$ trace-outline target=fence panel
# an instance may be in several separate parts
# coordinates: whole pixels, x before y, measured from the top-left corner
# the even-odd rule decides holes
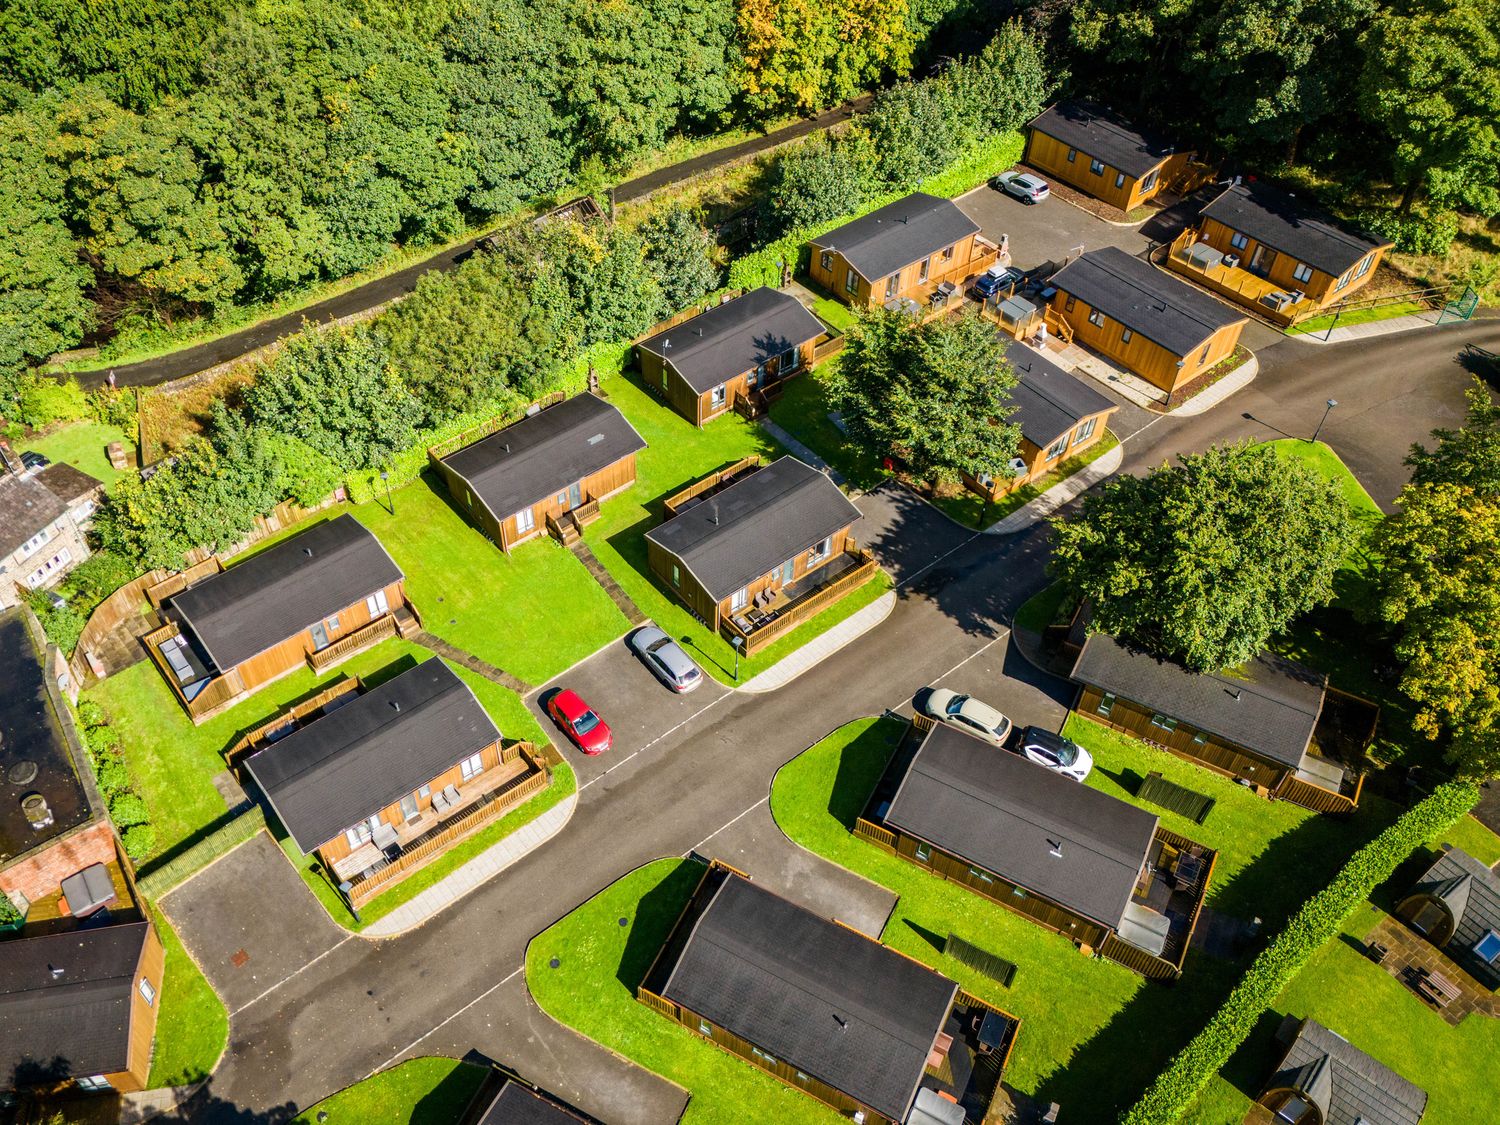
[[[258,806],[253,806],[186,850],[163,863],[149,867],[146,874],[140,876],[137,881],[138,889],[148,898],[157,899],[224,854],[250,839],[266,826],[263,810]]]

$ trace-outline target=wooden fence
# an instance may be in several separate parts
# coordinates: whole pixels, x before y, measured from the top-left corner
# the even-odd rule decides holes
[[[736,477],[750,469],[759,467],[762,461],[758,455],[752,455],[725,467],[696,482],[665,500],[664,505],[667,519],[675,516],[682,507],[695,498],[718,487],[724,480]]]
[[[427,453],[430,461],[436,462],[469,445],[524,419],[533,406],[544,410],[563,402],[567,396],[559,390],[537,400],[520,410],[504,415],[498,415],[453,437],[429,447]]]
[[[690,307],[652,326],[632,339],[632,344],[636,344],[659,333],[675,327],[709,311],[719,304],[727,303],[744,295],[745,289],[725,289],[717,301],[709,301],[697,306]]]
[[[1302,780],[1291,773],[1287,773],[1271,792],[1271,796],[1321,813],[1351,814],[1357,807],[1362,790],[1364,777],[1362,773],[1357,780],[1354,793],[1348,796]]]
[[[339,697],[362,690],[362,681],[357,677],[340,680],[311,698],[276,716],[245,734],[230,748],[224,752],[226,764],[237,773],[241,760],[259,747],[266,735],[290,723],[295,723]]]
[[[860,836],[881,847],[894,852],[897,838],[895,834],[884,828],[876,825],[860,816],[856,820],[853,830],[854,834]]]
[[[146,602],[144,591],[168,577],[173,572],[163,569],[156,569],[142,574],[114,591],[93,612],[81,633],[68,669],[75,684],[84,684],[93,670],[89,655],[101,646],[107,636],[126,622],[141,616]]]
[[[142,894],[154,900],[159,898],[213,861],[251,838],[266,826],[263,810],[258,805],[252,807],[223,825],[190,847],[165,861],[149,866],[146,873],[139,878],[138,887]]]
[[[223,571],[224,567],[217,556],[212,556],[180,572],[171,573],[144,591],[146,599],[154,609],[160,609],[164,601],[204,578]]]
[[[872,552],[862,548],[857,551],[859,565],[779,613],[774,620],[747,633],[734,623],[732,618],[726,617],[722,625],[731,638],[738,636],[744,641],[746,656],[752,656],[786,635],[873,577],[878,567]]]
[[[827,338],[814,344],[812,361],[814,365],[842,351],[846,342],[846,335],[832,332]]]

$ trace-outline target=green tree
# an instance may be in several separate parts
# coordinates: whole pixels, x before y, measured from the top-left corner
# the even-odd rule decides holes
[[[768,210],[776,229],[782,232],[812,230],[856,211],[872,193],[871,170],[873,154],[863,132],[852,131],[832,138],[818,136],[784,154],[776,162],[772,187],[768,195]]]
[[[1050,569],[1076,595],[1092,603],[1094,626],[1201,673],[1236,666],[1253,657],[1300,614],[1333,600],[1333,577],[1358,539],[1352,512],[1337,486],[1295,458],[1282,458],[1268,448],[1237,444],[1181,457],[1178,466],[1163,465],[1142,477],[1122,477],[1087,498],[1077,515],[1054,521],[1055,547]]]
[[[907,18],[908,0],[834,0],[830,4],[809,0],[735,0],[743,63],[742,84],[751,105],[763,113],[787,109],[812,110],[850,98],[886,73],[905,74],[910,68],[915,36]]]
[[[1434,444],[1431,449],[1415,443],[1404,463],[1413,470],[1412,482],[1421,486],[1444,483],[1470,487],[1482,497],[1500,497],[1500,409],[1494,402],[1486,385],[1476,378],[1466,393],[1467,406],[1464,426],[1456,430],[1438,429],[1433,431]]]
[[[577,315],[582,329],[580,341],[584,346],[633,338],[662,317],[667,312],[660,284],[645,262],[646,244],[640,234],[614,225],[568,223],[549,226],[541,242],[547,262],[541,275],[553,274]]]
[[[1495,568],[1495,544],[1500,541],[1500,496],[1480,494],[1473,488],[1439,479],[1431,483],[1412,483],[1401,492],[1399,514],[1383,523],[1376,540],[1382,560],[1379,617],[1397,629],[1395,652],[1404,665],[1400,689],[1415,702],[1414,728],[1430,739],[1446,739],[1448,760],[1464,776],[1478,778],[1500,776],[1500,577]]]
[[[1435,173],[1462,172],[1484,185],[1494,186],[1500,178],[1500,4],[1495,0],[1408,0],[1383,12],[1363,38],[1365,57],[1360,104],[1366,116],[1386,133],[1392,171],[1403,190],[1400,211],[1405,214]]]
[[[1040,42],[1016,19],[1001,25],[994,36],[979,53],[961,61],[947,73],[957,90],[955,110],[961,117],[970,141],[996,133],[1018,131],[1041,111],[1055,87],[1048,77]]]
[[[837,371],[830,385],[830,399],[841,413],[852,439],[879,457],[898,456],[918,478],[946,484],[957,482],[962,474],[1004,476],[1019,444],[1019,427],[1005,421],[1012,409],[1010,394],[1017,380],[994,328],[973,312],[951,321],[937,320],[919,326],[899,314],[874,309],[852,327]]]
[[[968,140],[962,128],[963,121],[953,85],[941,78],[922,82],[904,83],[881,92],[863,125],[870,137],[875,155],[874,172],[876,181],[882,189],[906,191],[916,187],[923,177],[946,167],[955,160]]]
[[[703,225],[695,213],[681,206],[672,206],[653,213],[638,229],[644,242],[646,266],[660,288],[663,306],[668,313],[680,310],[717,288],[721,284],[722,272],[716,260],[718,247],[712,235]]]

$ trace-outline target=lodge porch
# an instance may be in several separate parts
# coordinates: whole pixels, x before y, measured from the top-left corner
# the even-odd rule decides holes
[[[768,590],[742,612],[726,616],[722,624],[722,633],[733,643],[738,638],[747,656],[752,656],[872,578],[878,566],[872,552],[857,546],[851,537],[845,550],[805,576],[774,591]]]

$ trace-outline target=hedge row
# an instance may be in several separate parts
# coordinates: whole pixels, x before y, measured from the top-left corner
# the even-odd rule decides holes
[[[249,839],[267,825],[262,807],[255,805],[170,860],[152,867],[138,881],[139,888],[148,898],[156,899],[175,887],[208,864]]]
[[[1478,788],[1470,782],[1451,782],[1441,786],[1352,856],[1328,887],[1314,895],[1258,958],[1205,1027],[1173,1061],[1122,1120],[1124,1125],[1169,1125],[1182,1117],[1214,1074],[1222,1068],[1287,985],[1301,971],[1312,954],[1337,935],[1347,917],[1417,849],[1454,825],[1479,800]]]
[[[94,769],[96,780],[127,855],[135,862],[140,863],[156,848],[156,837],[146,802],[134,791],[120,746],[119,736],[110,725],[103,709],[92,700],[83,699],[76,708],[83,741]]]

